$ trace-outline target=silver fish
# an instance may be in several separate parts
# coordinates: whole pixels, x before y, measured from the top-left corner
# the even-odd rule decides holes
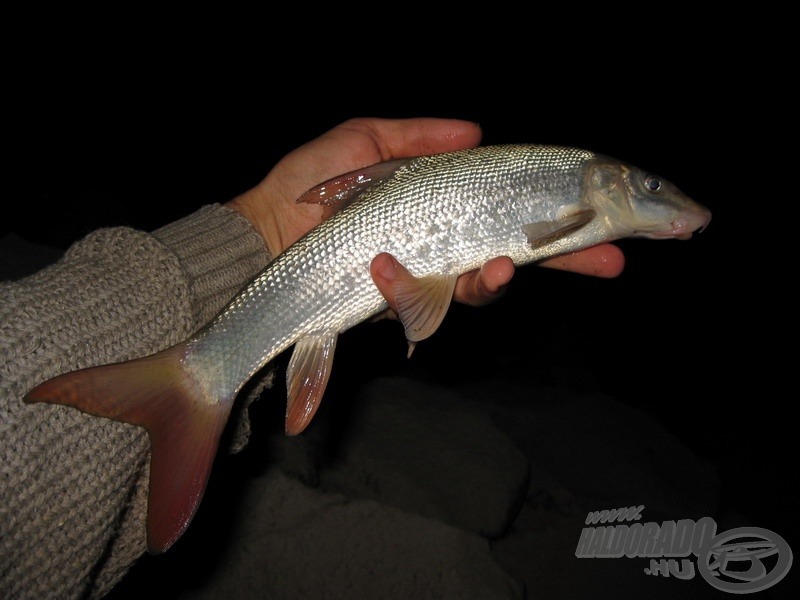
[[[25,401],[71,405],[87,413],[145,426],[152,447],[148,509],[148,548],[152,553],[164,552],[184,533],[202,497],[221,434],[238,391],[265,365],[294,344],[287,375],[287,434],[300,433],[312,419],[328,381],[338,334],[388,308],[371,278],[370,262],[384,251],[394,256],[410,273],[395,288],[398,312],[411,345],[435,332],[449,307],[457,277],[498,256],[509,256],[518,266],[624,237],[685,238],[706,227],[712,215],[666,180],[614,159],[582,149],[536,145],[500,145],[385,162],[330,180],[305,193],[298,201],[323,204],[335,213],[278,256],[205,327],[184,342],[156,354],[131,361],[67,373],[40,384],[26,395]]]

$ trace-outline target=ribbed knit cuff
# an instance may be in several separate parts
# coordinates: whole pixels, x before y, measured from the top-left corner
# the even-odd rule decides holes
[[[248,220],[235,210],[225,206],[216,204],[203,207],[190,215],[152,232],[153,236],[175,253],[190,280],[192,291],[194,317],[198,327],[206,323],[217,314],[236,293],[268,264],[271,258],[263,239]]]

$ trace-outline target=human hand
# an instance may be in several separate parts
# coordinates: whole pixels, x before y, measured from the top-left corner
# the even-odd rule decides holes
[[[454,293],[454,299],[461,303],[476,307],[488,304],[498,299],[503,293],[513,276],[515,267],[511,259],[507,257],[498,257],[485,263],[480,269],[466,273],[458,278]],[[609,278],[618,276],[624,268],[624,255],[618,247],[611,244],[603,244],[574,253],[555,257],[539,263],[540,266],[570,271],[581,274]],[[374,258],[370,267],[372,279],[396,316],[397,312],[395,297],[394,283],[402,273],[407,274],[405,268],[388,253],[382,253]]]
[[[263,236],[270,252],[274,257],[321,222],[324,208],[317,204],[295,202],[299,196],[312,187],[335,176],[386,160],[458,150],[477,146],[481,137],[479,125],[467,121],[424,118],[392,120],[388,119],[360,118],[344,122],[286,155],[257,186],[230,201],[228,205],[236,209],[249,219]],[[487,262],[481,269],[462,275],[457,282],[454,300],[474,306],[486,304],[498,298],[513,276],[514,267],[509,258],[500,257]],[[623,254],[616,246],[605,244],[590,249],[544,261],[541,265],[603,277],[614,277],[620,273],[624,264]],[[377,285],[392,305],[391,280],[395,266],[389,255],[382,255],[373,260],[372,275]]]

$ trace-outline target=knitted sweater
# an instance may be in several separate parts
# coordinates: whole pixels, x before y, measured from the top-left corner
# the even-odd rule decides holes
[[[0,283],[0,599],[100,597],[108,593],[146,549],[145,521],[150,447],[143,428],[86,415],[72,408],[46,404],[24,405],[22,396],[35,385],[62,372],[147,355],[181,341],[213,317],[244,284],[270,261],[263,240],[246,219],[227,207],[212,205],[150,234],[123,227],[98,230],[71,247],[59,262],[19,281]]]

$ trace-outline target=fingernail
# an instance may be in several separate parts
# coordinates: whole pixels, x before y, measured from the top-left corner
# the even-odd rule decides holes
[[[387,254],[380,257],[382,264],[379,264],[379,272],[382,277],[388,281],[395,281],[397,274],[397,262],[391,255]]]

